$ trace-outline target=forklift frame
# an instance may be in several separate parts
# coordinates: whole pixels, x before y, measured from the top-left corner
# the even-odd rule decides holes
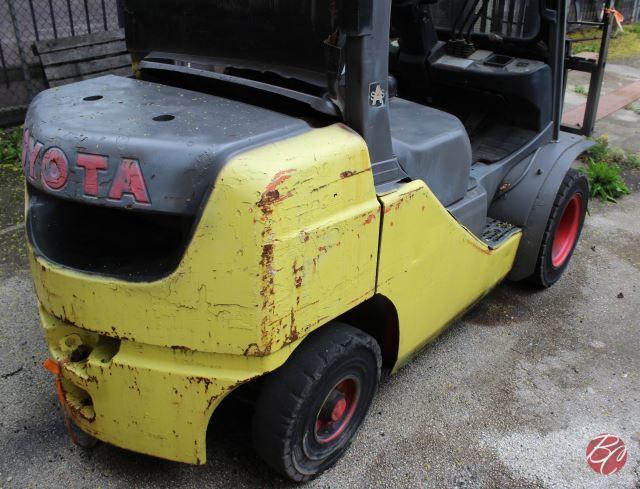
[[[142,0],[128,0],[124,24],[138,79],[106,76],[43,92],[32,103],[25,122],[23,168],[26,178],[26,217],[29,256],[43,326],[64,412],[84,431],[113,445],[192,465],[206,463],[206,432],[214,412],[231,393],[254,395],[255,409],[252,425],[255,448],[270,466],[296,481],[305,481],[333,465],[347,448],[367,412],[383,370],[393,373],[506,278],[527,280],[544,289],[556,283],[567,268],[584,223],[589,195],[587,179],[570,166],[592,143],[561,130],[565,76],[566,0],[558,0],[555,11],[539,0],[539,16],[546,22],[543,54],[537,58],[528,47],[516,51],[502,68],[486,62],[502,48],[481,50],[479,59],[448,59],[441,73],[461,95],[471,79],[482,81],[465,95],[485,94],[489,104],[500,98],[499,109],[480,114],[488,129],[516,134],[515,143],[493,159],[474,158],[470,133],[457,115],[411,99],[390,95],[391,0],[335,0],[323,6],[323,15],[340,12],[338,35],[327,38],[326,96],[274,83],[203,64],[202,39],[193,34],[173,58],[164,52],[168,15],[156,23]],[[409,8],[420,50],[407,56],[425,76],[434,56],[446,57],[444,40],[427,49],[428,0],[399,0],[398,5]],[[205,2],[225,22],[253,3],[270,14],[281,14],[285,1]],[[194,7],[181,19],[183,31],[204,17]],[[503,125],[496,124],[513,102],[522,110]],[[314,12],[291,1],[309,23]],[[181,0],[163,0],[167,12]]]

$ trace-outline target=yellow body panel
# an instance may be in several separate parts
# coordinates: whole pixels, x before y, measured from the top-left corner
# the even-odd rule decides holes
[[[165,279],[149,283],[137,283],[78,272],[54,264],[30,251],[33,277],[52,357],[62,363],[62,377],[74,420],[84,429],[100,439],[133,450],[183,462],[205,463],[205,432],[212,411],[235,386],[280,367],[304,336],[374,294],[379,228],[375,222],[381,208],[375,193],[367,147],[361,137],[339,123],[237,155],[221,170],[192,240],[177,270]],[[86,362],[66,362],[67,354],[59,346],[74,335],[95,348]],[[116,355],[103,361],[101,352],[110,337],[122,340]],[[89,394],[92,408],[82,405]]]
[[[248,357],[165,348],[123,340],[119,344],[109,343],[105,338],[56,319],[41,308],[40,315],[52,358],[61,363],[64,393],[68,412],[81,429],[106,442],[135,451],[176,461],[199,464],[206,462],[206,431],[212,413],[228,393],[241,384],[273,370],[286,361],[294,347],[288,346],[271,355],[263,357]],[[68,362],[69,349],[64,344],[74,340],[95,348],[85,362]]]
[[[219,176],[191,243],[178,269],[166,279],[150,283],[129,282],[71,271],[35,257],[32,268],[38,297],[45,309],[58,318],[88,330],[145,344],[227,354],[256,356],[267,355],[338,315],[373,294],[379,230],[372,219],[379,211],[367,149],[362,139],[343,125],[335,125],[241,154],[226,165]]]
[[[520,232],[511,237],[496,250],[492,250],[455,220],[422,181],[413,181],[380,198],[385,213],[382,228],[377,292],[389,298],[397,309],[400,327],[397,369],[409,359],[411,355],[439,333],[454,319],[459,316],[503,279],[511,269],[521,237]]]
[[[398,310],[400,338],[397,367],[506,275],[512,264],[520,237],[516,235],[493,251],[457,223],[422,182],[409,183],[379,198],[376,194],[367,148],[362,138],[340,123],[236,155],[220,172],[192,239],[177,270],[164,279],[148,283],[137,283],[73,271],[56,265],[30,251],[32,269],[43,324],[52,357],[60,363],[68,409],[78,425],[100,439],[128,449],[182,462],[205,463],[205,435],[210,416],[223,398],[237,386],[280,367],[307,334],[379,293],[389,298]],[[69,354],[80,343],[93,348],[86,361],[69,361]]]

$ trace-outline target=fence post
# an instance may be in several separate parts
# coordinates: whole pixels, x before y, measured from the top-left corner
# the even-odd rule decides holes
[[[123,29],[124,25],[124,7],[122,3],[122,0],[116,0],[117,15],[118,23],[118,27]]]
[[[26,59],[22,44],[22,38],[15,11],[14,0],[7,0],[8,4],[11,21],[15,37],[23,75],[25,81],[27,94],[30,100],[32,97],[31,78],[30,76],[28,63]]]

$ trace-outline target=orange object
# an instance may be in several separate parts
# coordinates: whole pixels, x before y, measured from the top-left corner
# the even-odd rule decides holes
[[[609,8],[611,9],[605,9],[605,13],[616,16],[615,17],[616,21],[619,26],[621,26],[625,19],[624,15],[615,9],[613,8]]]
[[[57,362],[52,359],[46,359],[43,363],[44,368],[56,376],[56,390],[62,410],[65,426],[72,443],[83,448],[93,448],[96,443],[81,443],[73,428],[67,408],[65,398],[61,377],[61,366],[62,362]]]
[[[46,359],[43,363],[43,367],[47,370],[55,375],[60,375],[60,368],[58,364],[58,363],[51,359]]]
[[[65,418],[66,420],[65,398],[61,380],[61,375],[60,364],[51,359],[46,359],[43,363],[43,367],[50,372],[56,376],[56,391],[62,408],[65,413]]]

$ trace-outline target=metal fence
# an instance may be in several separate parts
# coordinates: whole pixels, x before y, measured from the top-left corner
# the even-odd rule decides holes
[[[38,58],[33,51],[33,44],[38,41],[73,36],[118,28],[118,20],[116,0],[0,0],[0,125],[19,120],[24,110],[34,95],[45,88],[42,69]]]

